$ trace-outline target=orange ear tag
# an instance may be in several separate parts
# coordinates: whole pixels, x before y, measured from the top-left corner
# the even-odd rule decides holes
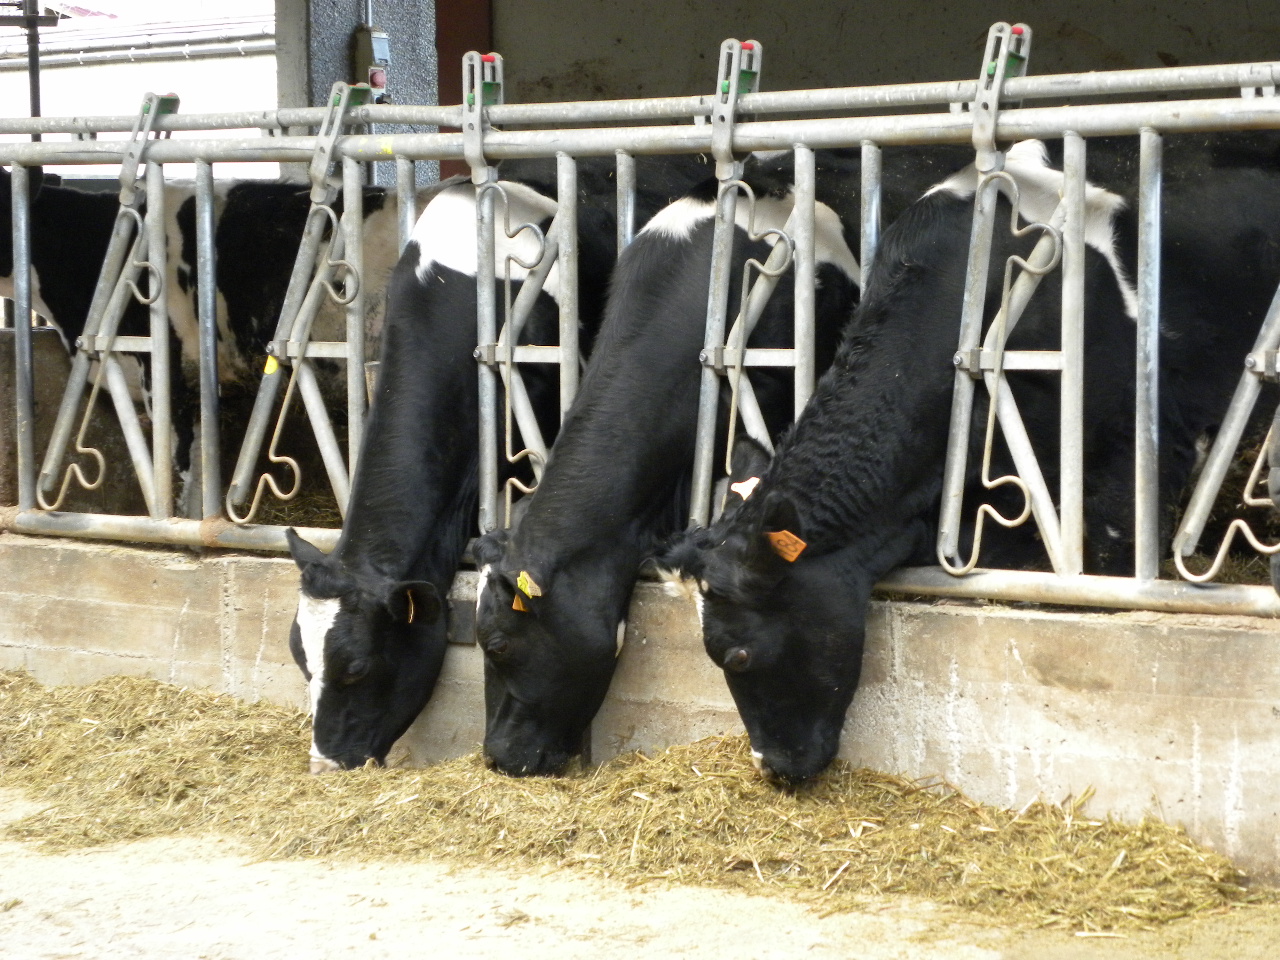
[[[730,490],[736,493],[745,501],[750,497],[760,482],[760,477],[752,477],[730,485]]]
[[[783,530],[774,532],[766,532],[765,536],[769,541],[774,552],[789,562],[794,562],[803,552],[807,548],[807,543],[789,531]]]
[[[521,612],[528,612],[528,609],[521,594],[516,592],[513,597],[512,609]]]

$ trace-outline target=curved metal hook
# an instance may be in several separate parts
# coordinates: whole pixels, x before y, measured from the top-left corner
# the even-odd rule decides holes
[[[297,365],[292,370],[267,453],[269,461],[273,464],[283,464],[291,471],[293,478],[292,488],[287,492],[282,491],[273,474],[265,470],[259,477],[249,509],[243,516],[237,515],[229,488],[224,498],[224,505],[229,519],[238,526],[250,523],[258,510],[266,488],[269,487],[273,495],[282,502],[289,502],[297,496],[301,489],[302,471],[294,458],[278,453],[278,445],[282,430],[294,393],[297,375]]]
[[[1280,553],[1280,542],[1273,544],[1263,544],[1256,536],[1245,519],[1236,518],[1231,521],[1210,567],[1202,573],[1194,573],[1187,569],[1182,551],[1185,535],[1181,533],[1174,538],[1173,549],[1174,562],[1179,575],[1190,582],[1203,583],[1210,581],[1219,573],[1237,533],[1241,534],[1254,550],[1267,557]],[[1255,488],[1261,477],[1263,464],[1268,462],[1272,445],[1275,441],[1274,426],[1268,432],[1255,461],[1244,489],[1242,500],[1245,506],[1272,506],[1272,500],[1255,495]]]
[[[1008,318],[1013,282],[1013,268],[1017,266],[1034,276],[1045,276],[1060,265],[1063,247],[1061,231],[1049,224],[1031,221],[1025,226],[1018,226],[1020,192],[1016,181],[1005,171],[998,171],[983,176],[978,183],[979,196],[993,180],[1003,180],[1008,187],[1011,209],[1010,232],[1013,237],[1023,237],[1033,231],[1050,234],[1054,242],[1053,256],[1044,267],[1036,267],[1017,254],[1007,257],[1003,276],[1001,304],[995,318],[993,351],[995,359],[991,373],[982,377],[988,389],[988,407],[980,481],[988,492],[1007,485],[1015,486],[1023,497],[1023,508],[1016,518],[1006,517],[988,503],[980,504],[977,511],[970,558],[960,567],[952,563],[939,546],[936,551],[940,565],[950,574],[957,576],[965,575],[976,568],[980,554],[985,521],[988,517],[1008,529],[1026,523],[1032,512],[1031,494],[1025,482],[1014,473],[991,479],[990,472],[1000,386],[1003,380],[1005,351],[1008,333]]]

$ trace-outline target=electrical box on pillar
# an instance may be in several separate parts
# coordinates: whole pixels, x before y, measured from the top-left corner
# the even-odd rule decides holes
[[[372,0],[367,0],[365,23],[356,29],[354,40],[354,82],[367,82],[373,92],[373,103],[391,103],[388,91],[388,78],[390,67],[390,47],[388,34],[374,25]]]

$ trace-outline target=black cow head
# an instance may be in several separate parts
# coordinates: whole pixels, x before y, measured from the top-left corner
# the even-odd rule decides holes
[[[333,557],[325,554],[290,530],[286,531],[291,553],[301,572],[299,607],[290,635],[290,651],[308,681],[313,725],[311,772],[360,767],[370,760],[382,765],[391,747],[422,710],[438,678],[446,642],[440,598],[433,584],[423,581],[393,581],[380,575],[350,571]]]
[[[609,578],[578,574],[573,570],[553,570],[544,565],[520,559],[507,531],[497,531],[478,540],[474,548],[481,571],[476,622],[477,640],[485,656],[486,732],[484,746],[487,762],[503,773],[519,776],[557,774],[582,747],[583,738],[606,693],[621,646],[627,597],[611,597]]]
[[[789,785],[820,773],[836,755],[844,719],[859,679],[869,587],[864,576],[838,553],[815,556],[808,549],[805,527],[790,499],[776,491],[758,494],[738,511],[709,528],[690,531],[674,543],[659,563],[696,584],[706,652],[723,672],[749,736],[755,760],[766,777]]]

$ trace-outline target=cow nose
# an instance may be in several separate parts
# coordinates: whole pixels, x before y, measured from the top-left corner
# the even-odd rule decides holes
[[[325,757],[313,757],[310,759],[309,770],[311,774],[319,774],[336,771],[341,769],[341,765],[335,761]]]

